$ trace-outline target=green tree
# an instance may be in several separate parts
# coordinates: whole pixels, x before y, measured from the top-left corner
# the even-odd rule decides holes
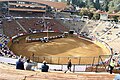
[[[82,8],[83,7],[85,7],[85,2],[84,4],[83,0],[72,0],[72,4],[78,6]]]
[[[109,10],[110,13],[115,10],[115,7],[113,6],[115,6],[113,1],[110,1],[109,6],[108,4]]]
[[[88,10],[83,10],[85,9],[81,10],[79,15],[81,16],[85,15],[83,16],[88,16],[90,20],[93,16],[93,12],[92,12]]]
[[[115,22],[118,22],[118,17],[120,16],[114,16],[112,17]]]
[[[100,9],[100,2],[101,1],[97,0],[95,2],[95,7],[97,10]]]
[[[112,11],[110,12],[115,11],[120,11],[120,0],[113,0],[112,2],[111,0],[108,6],[109,7],[109,11]]]
[[[86,7],[89,8],[95,8],[94,5],[94,1],[92,0],[86,0]]]
[[[76,5],[77,1],[78,0],[72,0],[72,4],[75,5]]]
[[[78,0],[77,5],[77,6],[81,7],[79,8],[85,7],[85,2],[84,4],[83,0]]]
[[[103,0],[103,3],[101,5],[101,10],[106,11],[108,11],[108,8],[109,0]]]

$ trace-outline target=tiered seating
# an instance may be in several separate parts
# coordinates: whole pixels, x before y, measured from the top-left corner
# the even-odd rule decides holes
[[[5,34],[10,37],[12,37],[19,34],[24,33],[29,33],[40,32],[47,31],[47,27],[49,31],[53,31],[60,32],[68,31],[67,27],[66,29],[64,25],[54,19],[47,19],[43,20],[42,18],[34,17],[35,18],[31,17],[32,16],[26,18],[27,15],[25,15],[29,13],[22,14],[22,11],[21,13],[23,16],[21,17],[20,13],[18,13],[11,12],[11,15],[16,17],[20,17],[22,18],[18,18],[13,20],[4,20],[3,22],[4,30],[4,34]],[[50,14],[46,13],[47,18],[49,16],[53,17],[53,15],[49,13]],[[41,15],[43,16],[42,13]],[[44,22],[45,20],[45,24]]]
[[[29,33],[30,28],[33,32],[35,30],[44,31],[42,30],[47,30],[47,28],[47,26],[50,31],[51,31],[51,30],[60,32],[65,31],[67,31],[67,29],[62,25],[58,22],[52,19],[48,20],[45,20],[45,24],[44,25],[43,19],[34,18],[32,19],[21,19],[17,20]],[[44,27],[45,25],[46,27]]]
[[[66,26],[66,28],[70,29],[68,30],[73,30],[77,33],[80,33],[80,31],[83,27],[85,25],[85,21],[81,21],[80,18],[77,18],[68,13],[57,13],[54,15],[57,21]]]
[[[47,79],[61,80],[103,80],[101,79],[108,80],[113,80],[114,79],[114,75],[110,75],[102,73],[98,74],[94,73],[81,73],[79,74],[80,73],[77,74],[72,73],[74,74],[71,73],[67,74],[59,73],[43,73],[45,74],[41,73],[36,75],[26,77],[26,79],[30,80],[33,79],[37,80],[38,79],[44,79],[42,80]]]
[[[9,41],[9,37],[6,36],[2,34],[0,34],[0,44],[4,44],[4,43]]]
[[[85,24],[85,22],[81,21],[75,21],[73,20],[61,19],[62,20],[58,19],[58,21],[62,23],[64,25],[70,30],[75,30],[76,33],[79,33],[81,29],[82,29]],[[70,19],[70,18],[69,17],[69,19]]]
[[[19,33],[24,33],[24,32],[19,26],[16,22],[17,21],[13,20],[11,21],[3,21],[3,27],[4,25],[3,29],[4,27],[3,31],[4,29],[4,34],[10,37],[17,35]]]
[[[120,42],[120,38],[118,38],[113,41],[107,43],[115,50],[120,52],[120,44],[119,46]]]
[[[26,13],[28,12],[19,12],[15,11],[17,12],[10,12],[10,15],[16,17],[39,17],[43,16],[43,13],[35,13],[33,12],[34,13],[30,12]]]
[[[15,79],[13,80],[23,80],[21,79],[26,80],[47,80],[45,79],[50,80],[113,80],[115,76],[115,74],[103,73],[86,73],[82,72],[78,73],[73,73],[71,72],[66,74],[60,71],[61,72],[49,72],[45,73],[44,71],[44,73],[39,71],[28,71],[20,70],[16,70],[14,66],[11,65],[11,66],[7,64],[0,64],[0,73],[2,73],[1,77],[0,78],[0,79],[5,80],[3,79],[11,80]]]
[[[70,18],[71,14],[72,13],[61,12],[57,12],[53,15],[57,18]]]
[[[98,27],[100,23],[99,19],[98,21],[96,20],[97,21],[91,20],[89,20],[88,24],[85,26],[87,27],[89,31],[89,36],[91,34],[92,36],[94,32]]]
[[[12,53],[14,52],[10,51],[8,47],[7,48],[7,44],[9,40],[10,39],[6,36],[1,34],[0,37],[0,56],[11,57],[17,57]]]
[[[103,20],[100,26],[99,24],[99,26],[95,32],[94,35],[98,38],[105,34],[109,29],[113,27],[113,24],[108,23],[110,22],[104,22]],[[105,24],[110,24],[110,26],[109,26]]]
[[[43,30],[44,28],[43,23],[41,23],[42,19],[34,18],[30,19],[32,18],[25,19],[24,17],[23,19],[19,19],[17,20],[22,26],[23,28],[24,26],[25,30],[27,30],[28,33],[31,28],[32,31],[37,30]]]
[[[118,40],[119,36],[119,33],[120,29],[119,28],[119,24],[117,24],[110,22],[104,21],[100,21],[98,25],[97,25],[93,28],[93,32],[92,29],[88,28],[91,32],[92,30],[92,35],[93,35],[97,38],[101,40],[106,42],[106,44],[107,42],[109,46],[110,45],[113,49],[118,50],[119,50],[118,47],[119,47],[118,42],[119,44],[119,38]]]
[[[49,20],[46,21],[50,23],[46,26],[52,29],[54,31],[61,32],[68,31],[68,30],[64,25],[53,19]]]
[[[113,28],[112,28],[107,32],[108,33],[101,37],[102,40],[108,43],[112,41],[114,41],[114,39],[118,38],[118,37],[117,33],[118,35],[120,30],[119,28],[115,28],[116,25],[114,25]]]

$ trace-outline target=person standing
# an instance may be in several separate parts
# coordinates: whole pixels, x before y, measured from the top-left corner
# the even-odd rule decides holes
[[[67,69],[64,73],[68,72],[66,71],[71,71],[72,64],[71,59],[68,60]]]
[[[114,69],[116,62],[115,64],[115,59],[112,59],[109,66],[110,68],[110,74],[114,73],[113,72],[113,68]]]
[[[45,64],[47,64],[47,62],[45,61],[43,61],[43,65],[41,67],[41,72],[48,72],[49,66]]]
[[[16,69],[24,70],[24,64],[21,60],[20,58],[16,63]]]

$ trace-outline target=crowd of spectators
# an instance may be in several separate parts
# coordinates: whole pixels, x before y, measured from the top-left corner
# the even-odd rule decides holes
[[[17,62],[16,63],[16,69],[24,70],[28,70],[35,71],[35,66],[37,66],[37,64],[33,62],[33,61],[28,58],[24,57],[23,58],[21,54]],[[48,72],[49,66],[48,66],[46,61],[44,59],[43,64],[42,66],[41,64],[41,72]]]
[[[3,56],[14,58],[17,58],[17,56],[10,50],[9,49],[6,45],[4,48],[3,46],[0,50],[0,55]]]
[[[31,63],[30,59],[25,58],[27,57],[22,57],[22,55],[20,55],[17,62],[16,63],[16,69],[25,70],[32,70],[32,68],[33,64]]]
[[[0,36],[1,40],[0,41],[0,56],[4,56],[13,58],[17,58],[17,56],[8,48],[7,44],[9,41],[9,37],[6,36],[2,34]]]
[[[11,22],[4,21],[3,25],[4,27],[4,31],[7,36],[11,37],[17,35],[19,32],[19,34],[23,33],[27,33],[23,30],[26,30],[28,34],[29,33],[37,33],[47,31],[61,32],[68,31],[68,29],[66,28],[58,22],[55,20],[51,19],[47,20],[49,19],[45,19],[43,22],[43,19],[39,18],[40,19],[36,18],[32,19],[28,19],[22,18],[24,19],[20,19],[9,21]],[[22,26],[19,26],[20,24]],[[10,28],[11,26],[11,30]],[[18,24],[19,22],[19,25]]]

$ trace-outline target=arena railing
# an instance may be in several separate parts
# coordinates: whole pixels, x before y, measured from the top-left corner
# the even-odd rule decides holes
[[[44,60],[51,66],[53,67],[49,68],[56,71],[57,70],[65,71],[67,68],[67,64],[69,59],[71,59],[72,63],[72,71],[75,72],[80,72],[80,71],[84,72],[88,71],[86,72],[105,72],[107,71],[106,68],[109,64],[109,62],[111,55],[101,55],[97,57],[56,57],[50,56],[52,57],[48,56],[32,56],[31,59],[35,62],[37,62],[39,66],[37,67],[40,68],[40,66]]]
[[[105,66],[109,65],[107,63],[110,57],[110,55],[102,55],[98,57],[50,57],[51,61],[53,60],[53,62],[51,62],[47,59],[50,58],[48,57],[42,56],[38,58],[40,58],[47,61],[47,63],[49,66],[49,70],[51,71],[55,70],[53,71],[66,71],[67,69],[67,63],[68,59],[71,59],[72,60],[72,64],[71,71],[74,72],[106,72],[106,70]],[[18,59],[7,58],[5,57],[0,57],[0,62],[5,63],[11,64],[15,65],[18,60]],[[37,62],[37,68],[39,70],[40,70],[43,63],[41,62],[43,61],[38,62],[36,61],[38,60],[37,57],[38,56],[33,56],[35,57],[31,57],[31,59],[34,58],[34,60],[35,64]],[[56,59],[58,58],[59,60],[60,58],[61,63],[59,62],[59,64],[57,63],[58,61]],[[75,61],[75,59],[78,59],[78,62]],[[54,61],[55,59],[56,60],[56,62],[56,64]],[[88,60],[90,61],[86,61],[86,59]]]

